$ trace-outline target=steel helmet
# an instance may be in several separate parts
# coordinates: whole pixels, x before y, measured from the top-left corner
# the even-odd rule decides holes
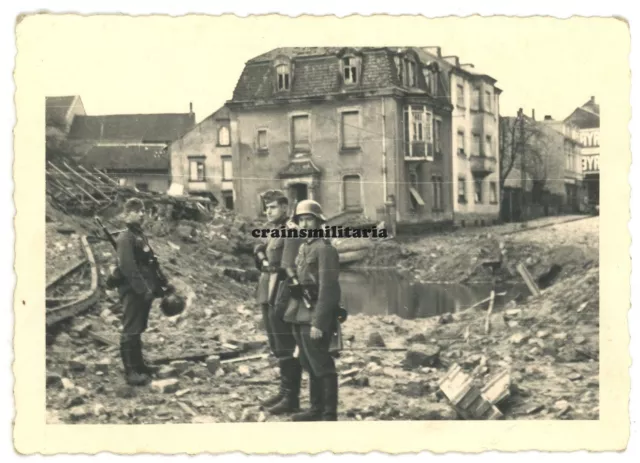
[[[313,215],[321,221],[326,222],[327,220],[323,213],[321,205],[317,202],[313,200],[303,200],[297,204],[294,214],[294,219],[297,223],[298,218],[300,215],[309,214]]]
[[[160,307],[165,316],[170,317],[175,316],[180,314],[184,311],[185,307],[185,300],[176,293],[171,294],[167,295],[161,300]]]

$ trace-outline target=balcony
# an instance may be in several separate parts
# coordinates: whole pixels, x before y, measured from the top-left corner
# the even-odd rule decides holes
[[[473,155],[468,159],[470,159],[471,169],[472,173],[481,176],[485,176],[495,172],[496,170],[496,157],[490,157]]]
[[[433,161],[433,144],[422,141],[414,141],[410,143],[405,143],[405,153],[404,160],[407,162],[424,162]]]

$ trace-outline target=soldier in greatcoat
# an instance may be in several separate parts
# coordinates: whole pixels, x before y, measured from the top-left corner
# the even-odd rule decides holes
[[[270,236],[262,243],[255,247],[254,252],[257,267],[261,272],[256,292],[257,301],[262,310],[263,320],[271,351],[278,360],[280,375],[280,384],[278,393],[266,399],[262,404],[271,413],[277,415],[299,411],[299,395],[302,369],[299,360],[294,355],[296,344],[291,325],[283,320],[283,311],[276,308],[286,306],[289,294],[283,283],[287,279],[286,266],[292,266],[297,247],[296,240],[288,239],[282,233],[276,237]],[[287,221],[288,200],[281,190],[271,190],[262,195],[266,210],[267,220],[274,229],[283,229]]]
[[[131,385],[143,385],[149,382],[151,374],[155,373],[156,369],[146,364],[143,357],[141,335],[146,329],[153,300],[163,295],[162,284],[152,262],[154,256],[148,241],[142,230],[142,225],[145,215],[144,203],[139,198],[130,198],[124,205],[124,216],[127,228],[117,239],[118,267],[122,276],[118,289],[123,306],[122,332],[120,342],[120,351],[125,373],[126,381]]]
[[[337,315],[340,305],[341,291],[339,281],[339,260],[338,253],[329,240],[320,237],[310,236],[301,244],[296,261],[296,274],[298,285],[291,285],[291,297],[284,317],[285,321],[292,323],[296,342],[298,347],[300,362],[309,375],[310,398],[311,406],[307,411],[293,415],[293,421],[337,421],[338,383],[334,359],[330,350],[332,335],[336,330],[338,320]],[[319,203],[312,200],[304,200],[297,205],[294,215],[294,220],[298,225],[300,233],[304,230],[319,230],[326,220]]]

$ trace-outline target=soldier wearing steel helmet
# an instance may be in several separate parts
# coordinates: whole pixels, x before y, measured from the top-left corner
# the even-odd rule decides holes
[[[293,324],[294,334],[298,347],[300,362],[309,375],[310,393],[310,407],[307,411],[293,415],[293,421],[337,421],[338,384],[335,363],[330,351],[331,337],[338,323],[336,315],[340,303],[341,293],[339,281],[339,260],[337,251],[327,239],[312,237],[305,239],[301,245],[296,260],[296,274],[299,285],[291,287],[292,295],[283,319]],[[305,200],[298,204],[294,213],[294,220],[301,230],[320,229],[325,222],[326,218],[319,203],[312,200]]]
[[[298,359],[294,357],[296,344],[291,325],[284,322],[277,307],[287,303],[288,292],[283,292],[284,282],[287,277],[285,263],[294,260],[287,257],[297,250],[294,240],[287,239],[283,236],[269,237],[265,242],[256,246],[254,250],[256,265],[261,272],[256,292],[257,301],[261,306],[264,324],[271,351],[278,360],[280,375],[280,383],[278,392],[261,403],[269,412],[276,415],[299,411],[299,395],[302,370]],[[279,190],[269,190],[263,196],[268,221],[275,228],[284,227],[287,219],[288,198]]]
[[[128,229],[118,237],[117,242],[118,267],[123,277],[118,289],[123,305],[123,325],[120,342],[120,351],[127,383],[131,385],[143,385],[149,382],[151,374],[155,373],[156,369],[145,364],[142,352],[141,334],[146,330],[153,300],[164,295],[162,283],[152,262],[154,256],[147,239],[142,230],[142,225],[145,215],[144,203],[139,198],[131,198],[124,204],[124,218]]]

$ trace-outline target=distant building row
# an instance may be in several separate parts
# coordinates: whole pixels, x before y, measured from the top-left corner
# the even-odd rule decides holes
[[[490,223],[499,217],[501,200],[499,151],[500,145],[499,89],[494,78],[477,71],[471,64],[461,64],[456,56],[442,56],[440,48],[313,48],[280,48],[247,61],[230,101],[196,126],[193,112],[178,114],[87,116],[78,97],[47,98],[47,122],[63,128],[71,140],[84,140],[91,144],[85,160],[136,187],[182,194],[211,195],[230,208],[251,216],[263,214],[261,194],[272,187],[284,189],[292,201],[310,198],[321,201],[328,216],[338,218],[358,214],[375,221],[387,219],[390,212],[399,223],[451,222]]]

